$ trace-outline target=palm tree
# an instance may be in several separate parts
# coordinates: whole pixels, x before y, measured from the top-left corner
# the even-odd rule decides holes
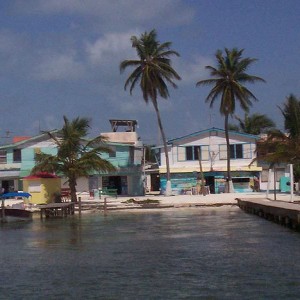
[[[290,163],[294,164],[298,170],[300,162],[300,101],[294,95],[290,95],[286,100],[282,108],[279,107],[283,115],[284,119],[285,128],[286,132],[284,132],[277,130],[270,131],[266,139],[259,141],[258,146],[257,144],[258,159],[260,159],[270,163],[272,165],[278,163]]]
[[[52,172],[63,176],[68,179],[72,202],[77,202],[76,190],[77,178],[82,177],[89,176],[90,172],[95,171],[103,172],[114,171],[115,167],[108,161],[101,158],[101,153],[110,152],[110,150],[106,145],[105,137],[99,136],[91,140],[86,140],[85,137],[87,136],[90,122],[88,119],[78,117],[71,121],[69,121],[64,115],[64,125],[62,129],[56,132],[47,132],[47,133],[57,146],[57,154],[53,155],[44,153],[37,153],[35,158],[36,160],[36,164],[32,171],[34,173],[41,171]]]
[[[239,126],[236,127],[237,131],[255,135],[260,135],[258,134],[266,133],[270,130],[275,128],[276,126],[275,124],[270,118],[263,114],[259,114],[255,113],[251,115],[248,115],[248,113],[245,113],[245,115],[244,120],[237,116],[233,116],[239,121]],[[234,128],[235,125],[229,124],[230,128]]]
[[[157,100],[159,95],[160,96],[165,99],[169,98],[168,83],[174,88],[178,87],[173,80],[180,80],[180,77],[171,65],[171,61],[169,57],[173,55],[178,56],[180,55],[175,51],[170,49],[171,45],[171,42],[160,43],[157,39],[157,35],[155,30],[143,33],[139,38],[135,36],[131,37],[132,46],[137,52],[138,59],[132,60],[125,60],[120,63],[120,71],[123,72],[128,67],[134,67],[133,71],[127,79],[124,86],[125,91],[129,86],[130,95],[137,84],[139,84],[142,92],[144,101],[148,104],[150,99],[154,107],[156,113],[158,124],[160,130],[163,143],[166,160],[166,174],[167,180],[166,195],[171,195],[170,171],[168,150],[166,137],[164,132]]]
[[[287,131],[291,137],[300,137],[300,100],[298,100],[292,93],[291,95],[287,97],[286,101],[282,109],[279,107],[283,115],[284,119],[284,126]]]
[[[236,106],[236,102],[238,101],[242,109],[246,112],[248,112],[249,108],[252,104],[251,100],[257,101],[257,99],[251,91],[243,85],[246,83],[253,83],[257,81],[265,81],[261,78],[256,76],[250,75],[246,73],[247,69],[257,60],[253,58],[242,58],[243,50],[238,50],[236,47],[231,50],[225,48],[225,54],[220,50],[217,51],[215,56],[217,63],[217,67],[209,66],[205,66],[210,72],[211,79],[201,80],[197,82],[196,86],[207,85],[213,86],[213,87],[206,98],[206,102],[210,103],[211,108],[217,98],[221,98],[220,110],[220,114],[225,117],[225,133],[227,148],[227,177],[228,181],[227,192],[233,192],[233,186],[230,171],[230,154],[229,131],[228,118],[234,114]]]

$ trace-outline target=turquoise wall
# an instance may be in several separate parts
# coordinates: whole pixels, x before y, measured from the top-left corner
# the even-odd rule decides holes
[[[108,153],[101,154],[102,158],[107,160],[112,163],[115,167],[124,168],[132,167],[134,166],[141,165],[141,161],[137,161],[134,163],[131,155],[130,154],[130,146],[123,146],[119,145],[115,146],[116,150],[116,157],[109,157]],[[35,153],[35,148],[23,148],[22,151],[22,155],[21,170],[22,174],[30,173],[31,169],[34,167],[35,163],[34,159]],[[48,147],[46,148],[39,148],[41,152],[48,154],[54,155],[57,153],[57,149]],[[12,164],[13,160],[13,151],[14,150],[10,149],[7,154],[7,162]]]
[[[35,159],[34,161],[35,153],[35,148],[25,148],[23,149],[22,150],[22,155],[21,172],[22,176],[24,176],[30,173],[32,168],[35,166]],[[45,148],[39,148],[41,152],[54,155],[57,153],[57,149],[56,148],[52,148],[49,147]]]
[[[134,163],[133,158],[130,154],[131,150],[132,147],[128,146],[123,146],[119,145],[115,146],[116,152],[116,157],[109,157],[109,154],[107,153],[100,154],[102,158],[107,160],[111,163],[116,167],[130,167],[138,165],[141,165],[141,161],[135,161]]]

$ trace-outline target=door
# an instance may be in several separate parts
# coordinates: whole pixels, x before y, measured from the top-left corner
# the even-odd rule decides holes
[[[206,182],[206,186],[209,186],[210,192],[210,193],[214,194],[215,192],[215,177],[213,176],[208,176],[206,177],[205,178]]]
[[[2,183],[2,189],[3,193],[13,192],[15,190],[14,185],[14,180],[3,180]]]

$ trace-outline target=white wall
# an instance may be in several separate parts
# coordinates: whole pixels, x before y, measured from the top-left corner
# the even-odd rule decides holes
[[[89,185],[88,178],[84,177],[82,177],[77,179],[77,184],[76,188],[77,192],[89,192]],[[61,181],[61,187],[64,188],[68,188],[69,186],[67,180],[68,179],[62,178]]]
[[[202,167],[206,170],[211,168],[211,167],[219,169],[226,169],[227,165],[227,159],[220,159],[220,145],[226,145],[226,141],[225,136],[208,136],[208,134],[205,136],[199,136],[189,137],[183,140],[175,141],[172,146],[169,147],[169,159],[171,168],[192,167],[199,169],[199,163],[197,160],[191,161],[184,160],[182,161],[178,161],[178,146],[200,146],[198,145],[208,146],[210,155],[210,158],[207,160],[202,160]],[[251,150],[249,154],[250,158],[236,159],[231,159],[231,167],[248,166],[256,155],[255,150],[256,145],[254,139],[250,139],[242,136],[239,136],[234,138],[230,138],[230,144],[244,144],[251,143]],[[165,155],[164,150],[165,149],[161,148],[161,167],[165,167]],[[225,154],[226,152],[226,146],[225,148]]]
[[[269,169],[264,169],[261,174],[260,181],[260,188],[262,191],[266,191],[268,186],[268,179],[269,181],[269,190],[274,190],[274,171],[272,168],[270,171],[270,176],[268,176],[269,174]],[[276,174],[276,189],[279,190],[280,186],[279,180],[281,176],[290,177],[289,170],[289,166],[287,165],[286,167],[276,168],[277,169]]]

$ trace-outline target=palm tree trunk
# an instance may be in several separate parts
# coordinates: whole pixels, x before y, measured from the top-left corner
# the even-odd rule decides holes
[[[225,134],[227,150],[227,176],[226,189],[225,189],[227,193],[231,193],[234,192],[232,180],[231,175],[230,157],[231,155],[229,137],[229,133],[228,122],[229,116],[228,112],[225,116]]]
[[[71,175],[69,178],[69,185],[71,197],[71,201],[73,202],[77,202],[76,187],[76,180],[75,178],[71,178]]]
[[[172,194],[170,176],[170,170],[169,159],[167,143],[163,127],[161,119],[160,114],[158,107],[157,100],[155,99],[153,99],[153,103],[157,117],[158,124],[161,134],[163,142],[165,155],[166,161],[166,177],[167,181],[165,194],[166,196],[170,196]]]
[[[200,147],[197,148],[198,156],[200,170],[201,180],[201,189],[200,191],[204,197],[206,195],[205,184],[205,177],[203,172],[202,161],[200,150]]]

